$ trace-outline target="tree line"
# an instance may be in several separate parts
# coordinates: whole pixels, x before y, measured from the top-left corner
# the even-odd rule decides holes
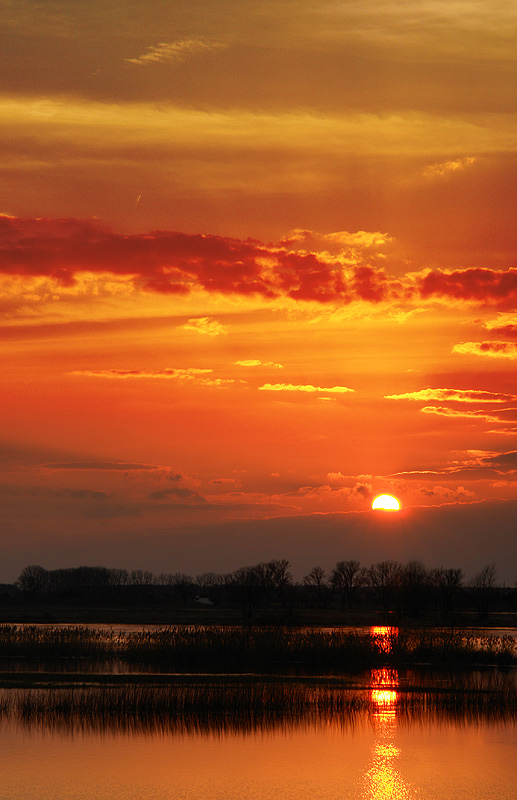
[[[240,606],[245,618],[251,618],[260,609],[280,609],[307,608],[351,610],[365,608],[397,613],[410,618],[422,618],[429,612],[439,613],[446,618],[465,608],[473,608],[483,617],[490,611],[499,592],[495,564],[486,565],[467,583],[460,568],[427,568],[419,561],[400,562],[392,560],[377,561],[368,567],[355,560],[338,561],[332,570],[327,571],[319,566],[312,568],[299,583],[293,580],[290,563],[286,560],[273,560],[249,566],[241,567],[230,573],[205,572],[194,577],[179,572],[155,574],[149,571],[117,569],[98,566],[87,566],[48,570],[39,565],[28,565],[22,571],[15,585],[27,596],[49,598],[118,596],[128,598],[155,596],[165,598],[176,604],[202,603],[207,606]]]

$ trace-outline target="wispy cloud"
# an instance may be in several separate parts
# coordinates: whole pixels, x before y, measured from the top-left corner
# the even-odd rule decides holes
[[[208,317],[191,318],[181,327],[186,330],[191,330],[201,334],[211,336],[226,335],[228,331],[218,320]]]
[[[417,491],[418,494],[427,499],[434,498],[444,501],[452,502],[471,501],[477,499],[477,493],[467,489],[463,486],[459,486],[455,488],[449,487],[445,487],[440,485],[436,485],[431,487],[419,487]]]
[[[112,471],[117,472],[138,471],[153,471],[166,472],[168,480],[179,481],[184,477],[182,473],[174,472],[168,467],[132,462],[87,461],[70,461],[66,462],[50,462],[37,465],[37,468],[49,470],[68,470],[75,471],[79,470],[94,471]]]
[[[322,387],[311,385],[298,385],[282,383],[276,384],[267,383],[259,387],[259,390],[280,392],[283,391],[313,393],[334,393],[338,394],[354,392],[355,390],[344,386]]]
[[[66,374],[78,376],[95,377],[113,379],[168,379],[191,380],[197,379],[201,375],[213,372],[212,369],[189,368],[185,369],[167,368],[151,371],[132,369],[125,370],[119,369],[85,370],[78,370],[72,371]]]
[[[453,348],[453,352],[470,355],[485,356],[497,358],[517,359],[517,344],[503,341],[484,341],[482,342],[465,342],[457,344]]]
[[[426,406],[419,410],[425,413],[454,418],[466,418],[489,422],[498,422],[503,421],[497,416],[488,414],[483,412],[464,410],[460,410],[438,406]]]
[[[124,62],[139,66],[146,66],[154,64],[173,63],[180,63],[189,58],[223,47],[223,44],[214,42],[208,42],[202,39],[191,38],[168,42],[164,42],[149,47],[145,53],[135,58],[126,58]]]
[[[194,382],[198,385],[215,388],[223,388],[235,383],[234,379],[205,377],[206,374],[214,372],[210,369],[189,368],[185,369],[165,368],[166,369],[153,371],[139,370],[126,370],[116,369],[94,370],[78,370],[66,373],[73,376],[80,376],[107,379],[166,379],[178,380],[184,382]]]
[[[517,314],[513,313],[508,313],[500,312],[494,319],[488,320],[483,323],[485,328],[499,334],[513,337],[517,337]]]
[[[470,403],[503,403],[517,401],[517,395],[471,389],[467,390],[443,388],[427,388],[422,390],[400,394],[385,396],[385,399],[401,400],[428,401],[436,400],[439,401],[450,401]]]
[[[234,362],[235,365],[243,367],[267,367],[277,369],[282,369],[284,365],[270,361],[264,362],[260,360],[256,359],[248,359],[246,360],[239,360]]]
[[[475,162],[477,158],[471,157],[464,157],[457,159],[444,161],[440,163],[429,165],[424,170],[424,175],[428,177],[440,177],[445,175],[462,171]]]

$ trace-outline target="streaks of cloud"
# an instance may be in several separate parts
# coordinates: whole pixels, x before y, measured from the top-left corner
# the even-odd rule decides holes
[[[209,369],[190,368],[184,369],[166,368],[162,370],[151,370],[151,371],[131,369],[131,370],[114,369],[94,370],[80,370],[72,371],[66,374],[73,376],[107,379],[120,379],[124,380],[129,379],[168,379],[178,380],[184,382],[194,382],[198,385],[213,388],[225,388],[235,383],[234,379],[220,378],[204,377],[205,374],[213,372]]]
[[[425,168],[424,173],[427,177],[440,177],[451,173],[455,173],[463,170],[474,163],[477,159],[473,157],[464,157],[459,159],[443,161],[443,162],[436,164],[432,164]]]
[[[73,461],[71,462],[50,462],[37,465],[38,468],[49,470],[66,470],[107,471],[122,472],[135,471],[155,471],[166,472],[168,479],[178,481],[183,478],[183,474],[173,471],[168,467],[132,462],[87,461]]]
[[[507,451],[509,452],[497,453],[480,458],[480,464],[492,467],[501,472],[512,472],[517,470],[517,451]]]
[[[139,66],[148,66],[153,64],[176,63],[180,63],[184,61],[188,58],[214,50],[223,46],[222,44],[213,42],[208,42],[201,39],[192,38],[179,40],[172,42],[162,42],[156,45],[148,47],[147,52],[136,58],[127,58],[124,62]]]
[[[201,334],[211,336],[226,335],[228,331],[220,322],[209,317],[200,317],[198,318],[191,318],[181,327],[186,330],[191,330]]]
[[[482,342],[465,342],[457,344],[453,347],[453,352],[470,355],[485,356],[497,358],[517,359],[517,343],[501,341],[484,341]]]
[[[169,500],[174,498],[178,498],[184,500],[188,500],[191,502],[202,504],[206,502],[206,498],[201,495],[196,491],[184,487],[178,488],[175,487],[171,488],[161,489],[150,493],[147,499],[156,500]]]
[[[477,499],[478,495],[474,492],[465,488],[464,486],[459,486],[455,488],[449,487],[445,487],[440,485],[436,485],[432,487],[421,487],[416,491],[426,499],[432,498],[436,498],[443,501],[453,502],[472,501]]]
[[[169,379],[192,380],[196,379],[201,375],[213,372],[213,369],[189,368],[185,369],[165,368],[164,369],[151,371],[132,369],[125,370],[120,369],[79,370],[68,373],[69,375],[115,379]]]
[[[500,418],[497,416],[478,411],[459,410],[438,406],[426,406],[420,409],[423,413],[432,414],[453,418],[468,418],[475,420],[490,422],[501,422]]]
[[[294,229],[280,240],[279,245],[293,251],[320,252],[346,254],[352,251],[365,250],[374,251],[389,245],[394,240],[388,234],[377,231],[365,231],[361,230],[356,232],[340,231],[323,234],[308,229]]]
[[[443,388],[428,388],[420,390],[401,394],[397,394],[385,396],[385,399],[425,401],[449,401],[471,403],[503,403],[517,401],[517,395],[471,389],[467,390]]]
[[[264,362],[258,359],[246,359],[244,360],[238,360],[233,363],[238,366],[250,368],[255,367],[268,367],[276,369],[282,369],[284,365],[270,361]]]
[[[283,383],[275,384],[267,383],[259,387],[259,390],[281,392],[285,391],[290,392],[319,393],[332,393],[341,394],[353,392],[356,390],[344,386],[322,387],[311,385],[298,385]]]
[[[500,312],[494,319],[486,320],[483,324],[486,329],[498,334],[513,337],[517,337],[517,315],[513,313],[508,313]]]

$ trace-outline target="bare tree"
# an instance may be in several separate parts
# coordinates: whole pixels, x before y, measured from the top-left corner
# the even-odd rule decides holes
[[[474,600],[478,613],[481,618],[485,618],[493,606],[496,584],[496,565],[493,563],[485,566],[476,574],[469,584],[471,588]]]
[[[394,609],[397,592],[400,582],[401,566],[399,562],[391,560],[386,560],[372,565],[368,571],[368,581],[370,585],[376,593],[384,611],[387,612]]]
[[[16,582],[21,591],[28,595],[39,596],[47,591],[48,585],[48,572],[41,565],[29,565],[24,568]]]
[[[227,577],[227,586],[233,596],[237,601],[242,609],[245,618],[250,620],[258,607],[263,603],[267,593],[266,588],[266,578],[263,564],[259,564],[254,566],[242,567],[237,570]]]
[[[307,591],[310,598],[320,607],[326,608],[329,604],[330,595],[329,586],[327,582],[327,575],[323,568],[316,566],[303,578],[303,583]]]
[[[412,618],[417,618],[425,615],[428,601],[430,585],[430,576],[428,571],[425,567],[422,562],[414,560],[409,562],[401,567],[399,578],[400,591],[399,595],[400,609],[405,616]]]
[[[434,593],[438,607],[445,618],[451,617],[457,612],[460,599],[463,576],[462,570],[458,568],[439,568],[433,570],[430,575],[430,583]]]
[[[265,580],[270,593],[268,600],[269,603],[273,597],[276,597],[283,607],[287,604],[288,593],[289,589],[292,585],[292,577],[290,571],[290,563],[286,560],[271,560],[263,565],[265,573]]]
[[[331,575],[331,584],[333,589],[339,596],[342,608],[352,608],[356,603],[357,595],[360,588],[366,584],[367,578],[367,570],[360,565],[359,561],[353,560],[338,561]]]

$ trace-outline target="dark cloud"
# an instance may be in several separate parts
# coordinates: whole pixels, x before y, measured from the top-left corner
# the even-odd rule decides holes
[[[54,492],[55,496],[60,497],[66,497],[77,500],[96,501],[102,501],[106,500],[110,497],[110,493],[104,491],[85,489],[76,490],[66,488],[68,489],[61,489]]]
[[[493,467],[499,471],[505,472],[517,470],[517,451],[510,451],[508,452],[501,453],[494,455],[488,456],[481,459],[482,464]]]
[[[453,271],[433,270],[425,274],[418,283],[419,294],[424,298],[428,298],[436,296],[450,298],[458,300],[473,300],[484,303],[505,306],[513,306],[517,300],[517,269],[511,268],[505,271],[479,268]]]
[[[136,462],[106,462],[98,461],[94,462],[82,461],[74,462],[51,462],[36,465],[42,469],[55,470],[68,470],[107,471],[149,471],[168,470],[167,467],[143,464]],[[179,473],[171,473],[168,479],[175,480],[181,480],[183,476]]]
[[[153,492],[148,495],[148,498],[152,500],[166,500],[173,497],[184,498],[182,499],[188,498],[197,503],[205,503],[206,499],[197,492],[186,488],[167,488],[169,489],[158,490]]]
[[[327,252],[291,251],[288,245],[275,246],[250,239],[245,240],[213,235],[195,235],[163,230],[142,234],[124,235],[113,232],[95,220],[67,219],[23,219],[0,215],[0,273],[50,277],[66,285],[73,285],[76,273],[84,270],[128,276],[140,290],[162,293],[188,294],[194,284],[208,291],[245,296],[258,295],[265,298],[288,297],[296,300],[346,304],[358,300],[374,303],[413,297],[464,300],[509,308],[517,299],[517,270],[468,269],[455,271],[435,270],[423,273],[404,288],[404,281],[388,277],[380,266],[372,266],[368,240],[353,249],[353,257],[330,256]]]
[[[128,276],[142,289],[162,293],[189,293],[193,283],[211,292],[258,295],[268,298],[282,296],[325,303],[338,300],[347,304],[356,298],[376,303],[390,296],[390,284],[382,271],[359,263],[346,269],[341,261],[320,254],[289,252],[284,248],[263,244],[257,241],[206,235],[192,235],[168,231],[156,231],[146,234],[126,236],[114,233],[93,220],[63,219],[22,219],[0,215],[0,273],[51,277],[66,285],[73,285],[76,273],[86,270],[101,273],[107,272]]]

